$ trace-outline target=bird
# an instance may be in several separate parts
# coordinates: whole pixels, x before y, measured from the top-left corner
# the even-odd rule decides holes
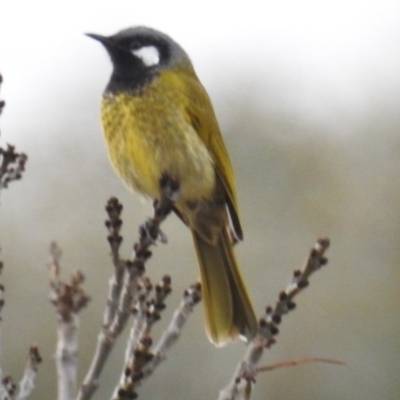
[[[157,30],[142,26],[135,26],[118,32],[110,36],[88,33],[86,35],[102,44],[111,58],[112,74],[103,94],[101,106],[101,120],[109,158],[115,170],[127,187],[155,201],[160,198],[160,181],[164,175],[179,183],[179,196],[173,206],[175,213],[191,230],[199,265],[207,337],[217,346],[222,346],[239,336],[248,342],[257,332],[257,323],[252,304],[234,253],[233,242],[244,239],[239,214],[237,196],[232,166],[210,98],[197,76],[190,58],[182,47],[169,36]]]

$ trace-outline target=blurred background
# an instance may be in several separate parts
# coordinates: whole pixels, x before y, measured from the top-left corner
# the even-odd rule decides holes
[[[64,252],[62,262],[65,278],[77,267],[84,271],[92,301],[82,314],[80,337],[80,375],[82,379],[91,359],[106,300],[107,283],[112,270],[106,238],[104,205],[110,196],[117,196],[124,203],[123,254],[129,257],[139,224],[151,213],[151,206],[126,190],[109,166],[99,122],[99,102],[112,67],[102,46],[82,35],[86,32],[109,34],[133,25],[147,25],[168,33],[187,50],[214,104],[235,171],[246,239],[236,250],[259,315],[267,304],[273,303],[290,278],[293,270],[302,266],[310,247],[320,235],[332,238],[328,266],[314,276],[309,287],[297,300],[298,308],[283,321],[276,346],[265,353],[263,365],[310,355],[344,360],[349,367],[310,364],[259,375],[253,399],[327,399],[399,399],[400,324],[399,312],[400,258],[400,114],[400,2],[387,0],[287,1],[216,2],[95,0],[62,2],[5,0],[0,3],[0,70],[4,78],[1,95],[7,104],[0,121],[2,145],[10,143],[30,155],[23,181],[14,183],[0,194],[0,257],[6,266],[0,280],[6,285],[6,302],[1,329],[1,369],[19,379],[30,343],[37,342],[44,358],[33,399],[53,399],[56,393],[54,359],[56,328],[54,311],[48,301],[47,266],[49,242],[56,239]],[[202,311],[200,306],[191,318],[177,346],[168,354],[168,360],[140,390],[140,398],[217,398],[219,390],[226,385],[246,347],[239,341],[218,350],[205,339]],[[159,335],[186,287],[198,278],[198,269],[189,232],[174,216],[163,226],[170,239],[167,246],[159,245],[146,270],[156,282],[165,273],[171,274],[174,288],[167,310],[154,333]],[[105,372],[96,399],[109,398],[121,369],[125,335],[115,350]]]

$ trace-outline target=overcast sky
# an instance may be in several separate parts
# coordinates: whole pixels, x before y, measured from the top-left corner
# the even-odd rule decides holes
[[[391,0],[279,1],[261,1],[251,0],[239,2],[207,0],[200,2],[176,1],[134,1],[130,0],[104,1],[95,0],[58,2],[45,0],[29,1],[2,0],[0,8],[0,69],[6,81],[2,90],[2,97],[15,106],[6,113],[2,122],[4,130],[11,124],[15,127],[22,114],[28,119],[36,117],[52,106],[81,97],[83,84],[92,90],[97,88],[99,96],[108,78],[110,65],[104,50],[84,36],[84,32],[109,34],[133,25],[146,25],[165,31],[182,45],[192,58],[198,73],[212,96],[219,86],[225,91],[251,77],[258,84],[253,88],[260,96],[275,89],[287,107],[295,107],[316,118],[324,118],[332,107],[361,112],[372,96],[377,100],[398,99],[400,84],[400,2]]]

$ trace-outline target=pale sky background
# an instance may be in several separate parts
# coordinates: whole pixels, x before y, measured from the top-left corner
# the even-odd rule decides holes
[[[2,90],[9,103],[16,102],[26,108],[25,116],[32,119],[38,110],[35,105],[58,100],[61,95],[69,102],[76,98],[76,86],[84,80],[88,86],[103,85],[111,67],[97,45],[81,35],[85,32],[114,33],[123,28],[138,24],[151,26],[164,31],[177,40],[189,53],[201,78],[212,93],[214,84],[228,82],[228,77],[243,76],[243,70],[249,76],[257,78],[257,93],[270,89],[265,78],[274,74],[287,107],[297,107],[306,118],[325,118],[329,107],[345,111],[363,109],[370,96],[384,95],[378,92],[400,87],[399,27],[400,3],[392,0],[340,1],[250,1],[244,2],[204,1],[200,4],[184,1],[74,1],[62,2],[38,0],[34,2],[2,0],[0,20],[0,60],[2,71],[8,82]],[[13,116],[14,108],[4,118],[5,129]],[[231,80],[224,85],[233,85]]]
[[[45,361],[38,378],[37,391],[32,399],[52,399],[55,395],[55,374],[53,360],[55,333],[54,313],[47,301],[46,259],[49,242],[55,238],[63,249],[65,274],[78,265],[85,273],[92,302],[81,318],[80,378],[87,369],[101,319],[111,269],[103,224],[105,201],[114,194],[124,203],[124,255],[128,256],[139,224],[148,216],[151,208],[126,191],[109,166],[99,122],[99,102],[112,67],[101,45],[84,36],[85,31],[107,35],[134,25],[146,25],[166,32],[185,48],[212,99],[234,167],[246,239],[236,250],[258,314],[275,299],[319,235],[332,237],[328,267],[318,273],[298,302],[298,309],[283,321],[277,345],[265,355],[265,364],[308,355],[344,359],[350,368],[315,365],[290,368],[259,376],[252,400],[360,400],[398,400],[400,368],[399,270],[400,248],[400,2],[387,0],[365,1],[164,1],[28,1],[0,0],[0,71],[4,78],[0,96],[7,104],[0,121],[2,147],[7,141],[30,155],[24,179],[1,192],[0,203],[0,257],[6,267],[0,278],[6,287],[6,306],[2,313],[0,366],[17,379],[25,360],[25,350],[33,341],[39,344]],[[202,309],[197,309],[168,360],[139,392],[141,399],[217,398],[218,391],[225,385],[245,347],[240,342],[216,350],[204,335]],[[166,314],[155,333],[159,333],[184,289],[197,278],[198,271],[189,232],[176,218],[169,218],[164,229],[170,240],[168,246],[158,246],[147,270],[155,281],[164,273],[171,273],[174,287]],[[98,398],[109,398],[121,367],[123,339],[105,372]]]

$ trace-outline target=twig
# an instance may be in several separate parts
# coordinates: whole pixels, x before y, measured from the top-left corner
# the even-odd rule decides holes
[[[1,282],[0,284],[0,321],[2,320],[1,313],[3,308],[5,304],[4,293],[5,289],[3,284]],[[1,274],[4,266],[3,261],[0,260],[0,276]]]
[[[56,310],[57,317],[57,335],[56,362],[58,382],[58,400],[71,400],[75,397],[76,391],[78,338],[77,333],[79,326],[79,319],[78,314],[88,303],[89,297],[82,288],[84,277],[82,273],[77,271],[73,274],[69,283],[63,282],[60,277],[60,265],[61,251],[54,241],[50,248],[50,258],[48,263],[51,292],[50,299]]]
[[[0,399],[3,400],[14,400],[16,395],[17,387],[17,386],[14,382],[13,378],[9,375],[4,375],[6,376],[1,376],[0,391]]]
[[[263,366],[256,368],[257,373],[260,372],[272,371],[277,369],[284,368],[292,366],[296,366],[308,363],[316,363],[314,362],[323,363],[337,365],[342,366],[346,366],[346,363],[344,361],[333,359],[328,358],[312,357],[303,358],[294,360],[289,360],[280,362],[270,365]]]
[[[139,230],[140,237],[138,242],[134,244],[134,257],[133,261],[127,263],[127,274],[120,301],[118,315],[114,320],[110,329],[115,335],[119,335],[123,328],[124,328],[129,317],[131,307],[135,298],[136,288],[139,283],[139,279],[143,274],[145,270],[145,264],[152,254],[149,248],[155,244],[157,239],[164,243],[167,241],[165,234],[161,231],[160,226],[172,210],[173,205],[179,194],[179,186],[173,181],[167,178],[163,178],[160,183],[161,191],[161,195],[160,199],[154,202],[154,215],[141,226]]]
[[[274,307],[267,306],[265,315],[260,319],[258,332],[248,345],[245,355],[241,362],[239,363],[231,380],[225,388],[221,390],[218,400],[237,400],[248,399],[258,371],[257,366],[263,354],[265,348],[271,347],[275,342],[275,337],[279,331],[277,325],[281,322],[282,316],[297,307],[293,300],[296,295],[306,287],[309,283],[308,279],[312,273],[318,270],[328,262],[325,253],[328,248],[330,243],[329,239],[319,239],[315,244],[311,250],[305,265],[301,270],[295,270],[291,281],[284,291],[279,294],[279,298]]]
[[[36,375],[38,364],[42,361],[39,354],[38,347],[35,345],[30,348],[28,361],[22,378],[19,385],[19,390],[17,395],[17,386],[14,382],[11,376],[7,375],[3,377],[3,373],[0,367],[0,400],[10,400],[11,399],[24,400],[30,395],[34,388],[34,379]],[[8,144],[5,149],[0,146],[0,190],[7,187],[11,181],[21,179],[27,159],[26,153],[15,153],[15,147]],[[4,296],[4,286],[0,282],[0,314],[5,303]],[[5,101],[0,100],[0,116],[5,106]],[[0,260],[0,275],[2,272],[4,263]],[[0,88],[3,81],[2,75],[0,73]],[[2,319],[0,315],[0,321]]]
[[[12,400],[15,398],[17,386],[14,382],[13,378],[9,375],[3,375],[3,371],[1,367],[0,368],[0,400]],[[4,287],[1,283],[1,303],[0,312],[4,304]],[[3,267],[3,263],[1,260],[0,262],[0,272],[2,272]],[[0,320],[1,322],[1,317]]]
[[[109,238],[114,266],[117,262],[119,272],[120,265],[125,264],[125,274],[122,288],[118,287],[118,283],[112,283],[110,291],[119,292],[118,310],[112,309],[114,305],[108,306],[109,308],[104,319],[106,323],[99,334],[95,353],[91,365],[78,394],[77,400],[87,400],[91,398],[99,384],[99,378],[106,362],[114,346],[115,341],[126,325],[133,305],[136,301],[141,291],[141,279],[145,271],[145,264],[152,254],[149,248],[155,244],[158,238],[161,242],[166,242],[166,237],[159,227],[171,211],[174,203],[179,195],[179,185],[168,177],[163,177],[160,182],[161,199],[154,201],[154,215],[141,226],[139,232],[139,240],[134,246],[134,255],[133,260],[121,261],[118,253],[119,243],[123,240],[119,233],[119,229],[122,223],[118,222],[122,208],[117,199],[110,199],[108,205],[111,209],[107,211],[111,221],[106,224],[108,229],[114,229]],[[109,295],[114,302],[113,294]],[[109,318],[114,315],[112,322]]]
[[[17,386],[14,382],[13,378],[9,375],[6,375],[3,379],[3,373],[0,367],[0,400],[7,400],[13,399],[20,400],[25,400],[32,392],[34,388],[34,381],[38,368],[38,364],[42,362],[37,345],[34,345],[30,347],[28,361],[25,368],[23,376],[19,384],[19,389],[17,395]],[[5,303],[4,296],[4,287],[0,282],[0,313]],[[3,269],[3,262],[0,260],[0,275]]]
[[[165,358],[168,351],[177,341],[186,322],[195,305],[200,301],[201,297],[200,284],[191,285],[189,289],[185,290],[182,300],[178,307],[175,311],[169,325],[162,335],[159,341],[151,352],[150,348],[152,341],[149,336],[144,336],[135,351],[130,364],[126,367],[114,392],[113,400],[128,400],[136,398],[137,394],[134,390],[142,384],[144,380],[148,378]]]
[[[177,341],[183,328],[187,321],[187,320],[195,305],[199,303],[201,299],[201,287],[199,283],[197,283],[190,286],[189,289],[185,290],[181,303],[175,311],[169,325],[162,335],[160,340],[153,350],[154,357],[146,366],[143,370],[143,379],[148,378],[165,358],[167,352]]]
[[[15,147],[11,145],[7,144],[6,149],[0,148],[0,188],[7,188],[9,183],[12,181],[22,179],[22,174],[25,170],[25,165],[27,160],[27,156],[23,153],[19,153],[15,152]]]
[[[155,286],[155,295],[152,299],[148,300],[148,296],[151,292],[153,287],[148,277],[144,281],[144,293],[138,298],[137,302],[132,311],[134,319],[130,333],[126,350],[125,362],[124,367],[124,371],[128,368],[132,369],[132,365],[134,364],[135,352],[139,347],[143,347],[144,343],[148,343],[151,341],[150,332],[153,325],[161,319],[160,312],[166,308],[164,301],[171,292],[171,277],[167,275],[162,278],[160,283]]]
[[[169,276],[164,276],[161,282],[156,285],[154,290],[155,296],[148,301],[149,294],[153,291],[153,286],[148,278],[145,279],[143,294],[139,296],[138,300],[132,311],[133,315],[133,322],[126,348],[124,367],[120,378],[119,383],[114,391],[114,397],[118,395],[120,388],[124,388],[131,374],[137,376],[143,367],[152,357],[150,348],[153,342],[150,332],[153,325],[162,318],[160,314],[166,307],[164,302],[166,298],[171,291],[171,280]]]
[[[121,214],[123,207],[117,198],[113,197],[108,200],[106,207],[106,210],[109,217],[105,224],[109,232],[109,234],[107,238],[111,249],[111,255],[114,267],[114,273],[110,279],[109,284],[109,291],[107,305],[103,320],[103,327],[108,328],[113,321],[118,309],[119,300],[123,285],[125,271],[127,266],[127,260],[121,259],[119,252],[123,239],[120,233],[122,225]]]
[[[39,351],[38,347],[36,345],[32,345],[29,351],[29,356],[27,364],[25,368],[23,376],[19,384],[19,390],[17,395],[16,400],[24,400],[28,398],[31,394],[34,388],[34,381],[38,370],[38,366],[42,361]]]
[[[15,152],[15,147],[9,144],[8,143],[6,148],[0,147],[0,192],[2,188],[7,188],[9,183],[15,180],[18,180],[22,178],[22,175],[25,170],[25,165],[27,161],[27,155],[23,153],[19,153]],[[0,116],[6,103],[3,100],[0,100]],[[0,74],[0,87],[3,80],[2,76]]]

